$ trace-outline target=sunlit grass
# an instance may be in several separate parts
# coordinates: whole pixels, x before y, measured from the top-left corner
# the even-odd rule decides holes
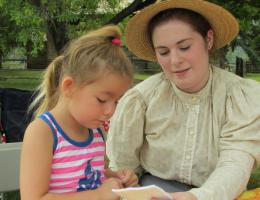
[[[144,74],[135,74],[134,78],[138,80],[144,80],[150,76],[152,75]]]
[[[246,78],[252,79],[257,81],[260,82],[260,73],[248,73],[246,76]]]

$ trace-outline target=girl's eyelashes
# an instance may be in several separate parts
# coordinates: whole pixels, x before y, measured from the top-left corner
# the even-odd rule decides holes
[[[106,100],[103,100],[99,98],[97,98],[98,102],[102,103],[106,103]]]
[[[115,106],[117,106],[117,105],[119,101],[120,100],[112,101],[112,102],[108,99],[109,100],[104,100],[102,99],[97,97],[97,99],[96,97],[97,101],[101,104],[103,104],[110,103],[108,102],[114,103]]]

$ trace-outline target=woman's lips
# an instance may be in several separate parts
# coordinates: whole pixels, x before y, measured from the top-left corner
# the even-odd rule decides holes
[[[182,73],[187,71],[191,68],[186,68],[188,69],[180,70],[173,72],[174,73],[178,73],[176,74],[181,73]]]
[[[188,69],[180,70],[173,72],[177,77],[181,78],[186,77],[186,76],[191,68],[186,68]]]

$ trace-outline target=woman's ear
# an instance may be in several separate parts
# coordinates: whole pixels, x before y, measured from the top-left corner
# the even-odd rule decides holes
[[[63,79],[61,87],[62,87],[61,89],[63,94],[65,94],[63,95],[67,97],[71,96],[72,92],[73,93],[75,82],[73,78],[69,76],[65,76],[67,77],[63,77],[65,78]]]
[[[212,29],[210,29],[207,34],[207,46],[208,50],[211,50],[213,46],[214,40],[214,33]]]

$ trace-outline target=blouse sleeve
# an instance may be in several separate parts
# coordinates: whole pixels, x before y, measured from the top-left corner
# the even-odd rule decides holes
[[[260,84],[252,81],[242,79],[239,84],[235,84],[228,89],[226,104],[226,119],[220,135],[220,156],[216,168],[205,183],[201,187],[190,191],[200,200],[232,200],[240,194],[246,187],[253,167],[259,166],[260,162],[260,93]]]
[[[124,96],[120,101],[113,116],[111,120],[111,125],[109,129],[107,141],[107,154],[110,161],[109,166],[112,170],[125,169],[133,169],[136,173],[141,174],[142,170],[140,165],[139,154],[141,148],[143,144],[143,134],[145,115],[145,111],[146,107],[141,95],[139,91],[135,89],[130,89]]]
[[[254,167],[260,166],[260,84],[256,82],[249,80],[242,79],[240,84],[236,84],[230,88],[230,91],[227,96],[226,111],[226,122],[222,130],[220,142],[220,151],[232,150],[236,151],[243,152],[251,156],[254,160]]]

